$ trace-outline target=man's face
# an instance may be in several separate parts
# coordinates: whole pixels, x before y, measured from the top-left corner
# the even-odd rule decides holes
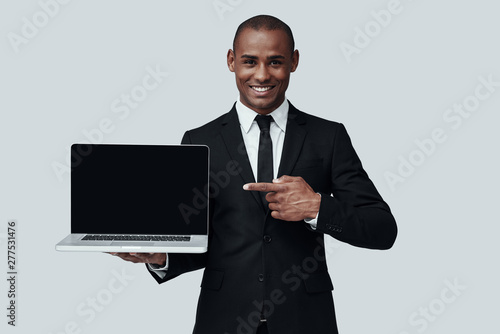
[[[260,114],[268,114],[280,106],[284,100],[290,77],[290,73],[295,71],[298,64],[299,54],[297,50],[291,53],[287,34],[281,30],[256,30],[248,28],[241,32],[235,44],[235,50],[228,50],[227,61],[230,71],[235,73],[236,82],[240,95],[241,103]]]

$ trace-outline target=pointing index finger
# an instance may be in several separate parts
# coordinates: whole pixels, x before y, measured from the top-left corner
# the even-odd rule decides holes
[[[251,191],[272,192],[277,192],[282,190],[282,185],[275,184],[271,183],[260,182],[258,183],[248,183],[243,186],[244,191],[245,190]]]

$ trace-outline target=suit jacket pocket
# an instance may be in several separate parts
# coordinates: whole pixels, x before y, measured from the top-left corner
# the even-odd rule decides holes
[[[221,288],[224,275],[224,271],[220,270],[210,269],[205,269],[202,280],[201,287],[204,288],[217,291]]]
[[[333,285],[329,276],[328,272],[316,272],[318,273],[313,273],[308,277],[304,280],[305,288],[308,293],[315,293],[331,291],[333,290]]]

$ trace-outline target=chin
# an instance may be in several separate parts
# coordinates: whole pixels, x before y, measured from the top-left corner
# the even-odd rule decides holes
[[[255,103],[251,103],[252,106],[259,109],[267,109],[276,108],[280,105],[275,102],[276,101],[269,102],[265,102],[256,100]]]

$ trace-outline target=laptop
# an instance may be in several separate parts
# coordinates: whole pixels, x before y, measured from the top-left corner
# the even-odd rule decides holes
[[[135,252],[202,253],[207,251],[208,239],[208,222],[209,200],[207,195],[209,186],[209,147],[202,145],[149,145],[127,144],[72,144],[71,149],[70,194],[71,198],[71,234],[56,245],[56,250],[61,251]]]

